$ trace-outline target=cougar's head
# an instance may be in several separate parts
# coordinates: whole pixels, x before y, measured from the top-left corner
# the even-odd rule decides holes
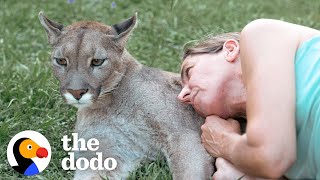
[[[131,31],[135,27],[137,19],[137,14],[132,17],[118,24],[112,26],[108,26],[101,23],[89,21],[78,22],[66,27],[47,18],[40,11],[39,19],[47,34],[49,42],[53,48],[51,59],[55,76],[60,82],[60,91],[66,102],[77,107],[88,107],[100,98],[114,90],[122,78],[126,70],[127,65],[122,58],[124,47]]]

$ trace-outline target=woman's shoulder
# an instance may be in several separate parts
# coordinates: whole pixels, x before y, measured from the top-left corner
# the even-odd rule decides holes
[[[255,20],[250,22],[242,29],[240,42],[243,40],[251,39],[251,40],[255,41],[258,39],[262,39],[271,38],[275,40],[271,42],[284,41],[286,41],[292,45],[292,43],[294,43],[296,48],[298,48],[302,43],[311,38],[315,36],[320,35],[320,31],[317,30],[306,26],[300,25],[279,20],[271,19],[257,19]],[[256,38],[258,37],[264,37],[262,38]]]
[[[320,31],[314,29],[308,28],[304,29],[303,28],[301,38],[299,42],[299,47],[305,42],[317,36],[320,36]]]

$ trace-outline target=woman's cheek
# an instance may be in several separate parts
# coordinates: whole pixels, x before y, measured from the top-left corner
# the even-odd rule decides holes
[[[205,97],[198,95],[201,93],[199,93],[194,100],[194,106],[193,104],[194,109],[198,112],[197,113],[204,117],[206,117],[207,113],[208,114],[207,110],[211,108],[207,107],[209,106],[208,101],[209,100]]]
[[[200,109],[202,108],[196,105],[193,105],[193,107],[198,114],[203,117],[206,117],[206,113],[202,110],[204,109]]]
[[[223,103],[219,101],[218,102],[217,96],[214,95],[214,93],[207,93],[209,94],[204,94],[204,96],[202,96],[200,102],[201,100],[200,107],[201,111],[205,114],[207,115],[211,115],[216,113],[217,103]]]

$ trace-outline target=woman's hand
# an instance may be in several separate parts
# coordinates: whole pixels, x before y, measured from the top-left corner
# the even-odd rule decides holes
[[[217,170],[214,174],[212,178],[212,180],[222,180],[231,179],[235,180],[239,179],[246,180],[250,179],[242,172],[238,170],[235,166],[228,161],[222,158],[217,158],[215,163]]]
[[[201,125],[202,133],[201,137],[202,139],[202,143],[207,151],[214,157],[224,157],[226,153],[230,148],[230,142],[229,142],[227,137],[230,135],[235,134],[240,134],[240,125],[236,120],[232,119],[225,120],[217,116],[208,116],[206,119],[205,124]]]

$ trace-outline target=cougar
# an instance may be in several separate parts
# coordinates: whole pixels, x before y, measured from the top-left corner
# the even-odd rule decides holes
[[[192,106],[181,104],[176,98],[181,89],[180,75],[145,66],[140,63],[126,50],[125,46],[129,36],[137,23],[137,14],[122,22],[111,26],[92,21],[81,21],[68,26],[64,26],[47,18],[41,11],[38,17],[47,34],[49,43],[53,48],[51,59],[54,74],[60,83],[60,91],[63,98],[66,102],[78,108],[76,122],[74,131],[82,138],[86,139],[95,138],[100,141],[99,152],[103,152],[103,158],[112,157],[117,161],[117,168],[111,171],[76,170],[74,179],[100,179],[104,177],[117,180],[126,178],[145,160],[155,160],[160,152],[168,163],[173,179],[177,180],[196,179],[209,179],[213,172],[213,159],[206,151],[201,143],[201,126],[205,121],[193,110]],[[85,151],[76,151],[76,157],[85,157],[89,159],[95,156],[95,152]]]

